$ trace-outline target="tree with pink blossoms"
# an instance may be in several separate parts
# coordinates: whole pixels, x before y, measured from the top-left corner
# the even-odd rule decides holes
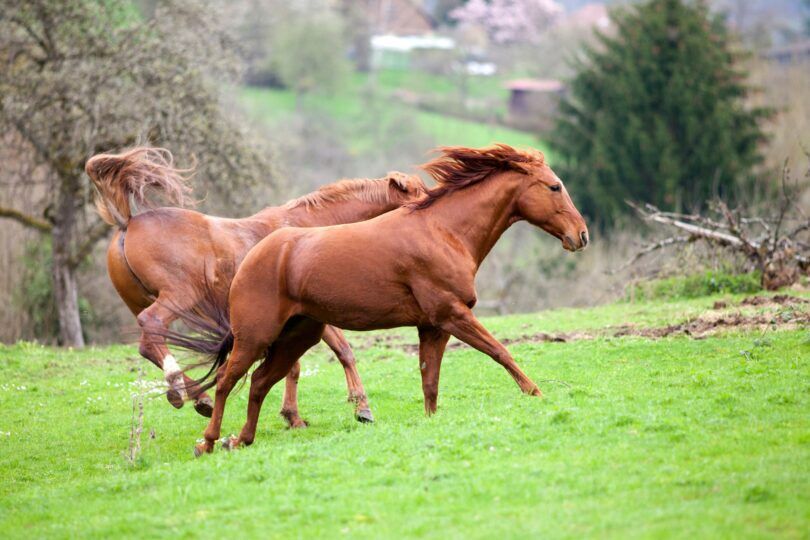
[[[554,0],[469,0],[466,4],[452,11],[450,17],[462,25],[473,25],[483,27],[493,43],[502,44],[536,43],[543,34],[563,11],[563,7]]]

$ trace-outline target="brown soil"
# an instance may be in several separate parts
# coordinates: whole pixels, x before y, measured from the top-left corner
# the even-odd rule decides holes
[[[810,312],[788,308],[810,303],[807,299],[788,295],[777,295],[772,297],[758,296],[748,297],[741,301],[738,307],[763,306],[776,308],[768,312],[760,313],[744,313],[740,311],[714,313],[710,311],[694,319],[680,323],[661,327],[639,328],[629,324],[601,329],[559,333],[547,333],[543,332],[500,340],[505,345],[524,343],[565,343],[575,341],[617,337],[636,336],[654,339],[683,335],[698,339],[702,339],[719,332],[732,330],[759,331],[804,328],[810,327]],[[418,345],[411,343],[403,343],[396,336],[377,335],[363,343],[360,348],[376,346],[402,349],[413,354],[418,354]],[[717,301],[711,310],[716,311],[729,309],[727,302]],[[448,345],[447,349],[456,349],[468,347],[460,342],[454,341]]]
[[[774,304],[774,305],[787,306],[805,304],[810,302],[806,299],[785,294],[768,297],[762,296],[754,296],[746,298],[739,304],[743,306],[758,306]]]

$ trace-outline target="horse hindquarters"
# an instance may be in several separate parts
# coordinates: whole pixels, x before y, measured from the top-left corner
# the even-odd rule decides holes
[[[176,312],[179,308],[193,306],[186,294],[186,304],[173,300],[184,295],[173,295],[168,291],[161,291],[157,300],[141,281],[131,268],[124,252],[125,231],[117,231],[110,242],[107,253],[107,268],[110,279],[119,295],[136,318],[141,331],[139,353],[163,371],[170,388],[166,395],[169,402],[176,408],[182,408],[185,394],[194,401],[194,408],[201,416],[210,417],[213,403],[207,394],[199,392],[199,387],[194,380],[180,372],[175,360],[170,354],[164,337],[172,321],[176,319]],[[172,368],[168,374],[164,368],[167,362]]]
[[[280,336],[287,322],[293,314],[289,301],[279,296],[280,288],[275,267],[266,268],[262,263],[262,249],[263,241],[249,253],[233,280],[229,295],[231,327],[234,338],[233,349],[228,359],[218,370],[213,414],[204,434],[204,441],[195,447],[195,455],[212,452],[215,441],[219,438],[226,400],[237,381],[242,378],[257,359],[261,358]],[[289,371],[294,359],[278,377],[283,377]],[[274,368],[272,372],[273,377],[279,372]],[[257,411],[261,404],[258,400]]]
[[[124,232],[119,230],[113,236],[107,249],[107,269],[109,278],[120,297],[135,316],[152,304],[153,299],[150,294],[138,280],[130,268],[123,252]]]

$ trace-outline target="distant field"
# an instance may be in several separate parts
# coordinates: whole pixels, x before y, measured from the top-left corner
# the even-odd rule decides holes
[[[533,147],[548,153],[548,147],[533,134],[491,124],[475,122],[417,109],[383,97],[378,97],[372,114],[383,115],[400,115],[415,119],[418,126],[425,134],[433,138],[436,145],[461,145],[478,147],[500,142],[520,147]],[[355,78],[347,84],[344,90],[335,94],[307,96],[302,105],[308,109],[327,115],[338,122],[352,124],[369,113],[368,106],[363,100],[362,80]],[[256,119],[271,124],[284,121],[296,108],[295,96],[292,91],[260,88],[243,88],[240,92],[240,97],[249,114]],[[422,75],[413,77],[402,72],[381,72],[378,83],[383,95],[393,89],[402,87],[403,80],[411,80],[410,90],[443,93],[453,92],[452,88],[446,79]],[[471,93],[475,95],[488,92],[494,92],[505,100],[506,96],[496,80],[472,86]],[[362,133],[358,133],[353,141],[348,142],[352,148],[364,148],[372,144]],[[548,155],[549,160],[553,163],[553,156]]]
[[[371,426],[356,423],[346,402],[342,371],[321,346],[306,357],[300,387],[302,414],[311,422],[307,430],[288,431],[278,416],[280,387],[268,396],[255,445],[231,454],[221,451],[195,460],[190,450],[207,422],[188,407],[175,412],[159,394],[146,400],[142,459],[132,468],[125,461],[137,365],[143,366],[148,383],[160,383],[159,372],[137,357],[136,347],[92,348],[79,352],[22,344],[0,348],[0,526],[4,538],[84,537],[439,538],[685,538],[804,538],[810,528],[810,337],[806,329],[743,328],[697,340],[684,336],[653,340],[641,337],[597,337],[619,327],[639,330],[710,317],[728,320],[735,314],[789,323],[808,306],[740,306],[740,295],[666,303],[648,302],[485,319],[498,338],[516,340],[509,346],[523,368],[546,392],[543,400],[521,395],[504,370],[478,352],[453,346],[445,357],[438,414],[424,418],[413,331],[351,334],[377,422]],[[246,388],[229,401],[223,433],[237,432],[245,418]],[[596,338],[560,343],[537,342],[537,332],[591,332]],[[721,298],[728,307],[712,307]]]

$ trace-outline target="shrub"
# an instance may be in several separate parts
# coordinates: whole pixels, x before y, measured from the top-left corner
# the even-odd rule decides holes
[[[678,276],[648,281],[633,285],[628,291],[628,297],[638,300],[679,299],[695,298],[717,294],[730,294],[753,293],[761,290],[760,277],[758,272],[735,274],[719,271],[707,271],[702,273],[685,276]]]

